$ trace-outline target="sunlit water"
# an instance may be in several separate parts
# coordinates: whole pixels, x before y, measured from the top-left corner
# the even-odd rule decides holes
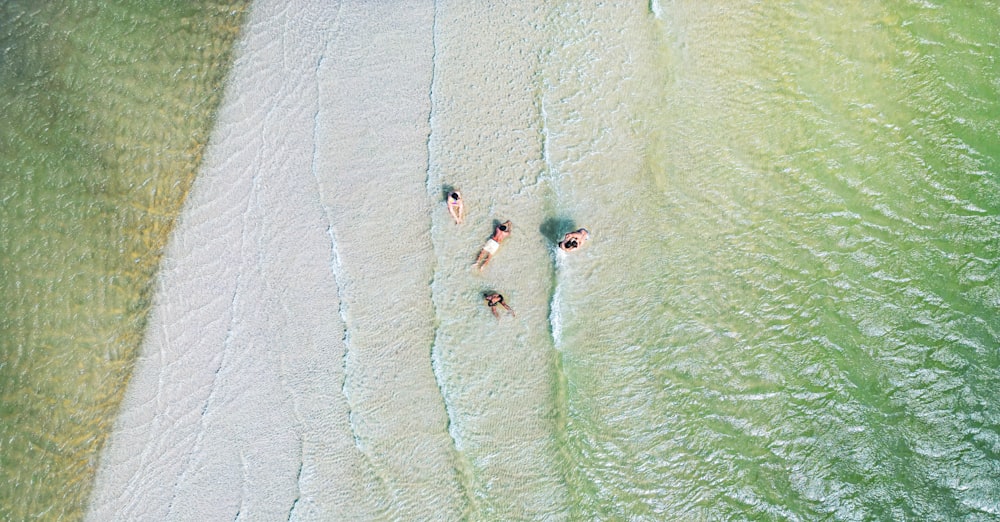
[[[1000,402],[998,243],[1000,235],[1000,69],[997,64],[1000,5],[886,1],[831,8],[828,2],[690,2],[678,0],[593,7],[526,3],[503,9],[462,4],[436,5],[431,29],[429,140],[399,148],[428,154],[426,179],[394,179],[391,187],[335,175],[350,158],[392,156],[337,144],[376,143],[376,137],[340,136],[316,155],[330,176],[317,179],[336,249],[344,337],[316,342],[344,343],[343,388],[354,443],[364,460],[358,492],[335,497],[370,516],[412,518],[414,513],[491,520],[558,518],[584,519],[993,520],[1000,516]],[[365,83],[349,73],[367,43],[346,21],[363,9],[347,3],[317,75],[344,75],[343,90]],[[412,268],[389,279],[372,263],[382,241],[394,241],[400,226],[410,227],[407,237],[431,240],[432,251],[414,248]],[[495,220],[512,219],[515,233],[481,275],[468,268]],[[455,227],[441,202],[444,186],[462,189],[470,212],[465,226]],[[579,253],[557,254],[552,244],[563,232],[585,226],[593,238]],[[496,322],[479,300],[485,290],[500,290],[519,315]],[[378,200],[392,215],[356,214],[359,186],[385,194]],[[311,513],[325,513],[321,471],[337,462],[300,471],[316,485]],[[34,285],[22,294],[65,310],[77,302]],[[6,349],[21,361],[45,361],[45,352],[26,342]],[[62,324],[15,327],[58,337],[78,323],[70,313]],[[445,420],[440,433],[413,432],[407,423],[420,416]],[[84,399],[58,388],[43,395],[74,412]],[[30,387],[14,374],[4,382],[4,397]],[[41,236],[31,231],[4,245],[3,255]],[[23,299],[5,271],[4,303]],[[59,184],[46,204],[58,209],[68,189]],[[417,360],[417,371],[386,362],[391,357]],[[80,265],[115,275],[121,270],[93,261]],[[415,222],[397,222],[427,206],[432,213]],[[65,272],[39,264],[39,281]],[[104,230],[71,211],[90,235]],[[417,475],[407,465],[448,464]],[[4,446],[4,474],[9,456],[32,453]]]
[[[674,518],[726,518],[753,515],[771,518],[918,519],[997,516],[996,402],[991,396],[997,381],[997,161],[996,122],[995,5],[969,11],[895,2],[833,9],[820,2],[795,6],[664,4],[656,51],[662,58],[658,78],[639,66],[623,73],[665,87],[654,95],[639,85],[655,116],[631,114],[648,136],[633,140],[649,167],[617,174],[642,189],[615,193],[622,207],[604,206],[604,220],[626,222],[612,248],[625,254],[594,259],[586,278],[558,278],[576,291],[563,302],[566,336],[561,349],[569,383],[567,432],[577,484],[594,492],[582,498],[583,512]],[[587,186],[594,160],[569,158],[562,181]],[[595,154],[620,158],[620,148],[606,147]],[[605,106],[608,88],[591,103]]]
[[[73,519],[82,516],[102,444],[112,424],[140,342],[149,300],[147,289],[169,231],[200,160],[220,94],[230,47],[239,32],[242,6],[208,2],[182,7],[173,2],[130,2],[110,4],[99,1],[31,2],[1,1],[0,10],[0,384],[0,520]]]
[[[593,243],[574,255],[497,261],[514,306],[549,295],[552,338],[519,336],[528,353],[547,352],[547,364],[533,367],[548,383],[549,438],[508,441],[550,472],[535,474],[532,492],[496,487],[489,448],[463,451],[473,463],[471,499],[489,519],[495,501],[523,514],[512,492],[573,518],[724,519],[992,519],[1000,514],[997,459],[998,311],[998,158],[998,5],[990,2],[971,7],[888,1],[830,8],[828,3],[662,2],[649,6],[559,7],[522,26],[493,12],[514,43],[524,34],[540,40],[526,59],[517,43],[485,58],[481,70],[449,57],[472,32],[440,20],[436,102],[444,117],[432,120],[432,157],[443,181],[462,187],[501,220],[511,214],[530,224],[526,237],[588,226]],[[499,350],[506,357],[525,357],[524,351],[485,344],[458,314],[443,317],[438,337],[477,339],[466,351],[442,349],[437,363],[457,442],[481,435],[481,428],[506,416],[511,393],[491,400],[470,392],[469,375],[479,375],[476,358]],[[492,135],[470,124],[459,139],[451,127],[468,113],[488,118],[511,92],[530,98],[529,132]],[[523,165],[503,145],[524,138],[538,142]],[[461,85],[492,77],[501,83],[472,94]],[[502,84],[508,75],[526,83],[522,92]],[[435,224],[437,238],[451,226],[443,214]]]

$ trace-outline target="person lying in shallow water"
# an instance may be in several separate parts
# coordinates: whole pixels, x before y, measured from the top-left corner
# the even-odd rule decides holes
[[[510,235],[512,226],[511,221],[508,221],[496,226],[493,236],[485,243],[474,265],[481,271],[490,260],[499,247],[500,243]]]
[[[457,224],[462,224],[464,217],[464,203],[459,192],[457,191],[451,191],[447,199],[448,208],[450,213]]]
[[[495,292],[488,292],[484,294],[484,298],[494,316],[499,320],[500,316],[496,308],[499,304],[501,306],[511,313],[512,316],[516,317],[516,315],[512,308],[505,303],[502,295]]]
[[[584,228],[579,229],[579,230],[565,234],[563,240],[558,243],[559,248],[567,252],[573,251],[581,247],[585,241],[589,240],[589,232]]]

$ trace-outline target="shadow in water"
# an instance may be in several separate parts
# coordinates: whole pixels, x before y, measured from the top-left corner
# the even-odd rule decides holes
[[[539,228],[540,233],[549,240],[552,245],[556,245],[563,237],[565,233],[578,229],[573,219],[562,217],[550,217],[543,221]]]
[[[456,190],[455,187],[449,184],[444,184],[446,185],[442,185],[442,200],[446,202],[448,198],[452,191]]]

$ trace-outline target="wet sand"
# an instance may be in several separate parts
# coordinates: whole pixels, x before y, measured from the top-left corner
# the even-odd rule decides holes
[[[386,7],[358,1],[325,8],[257,3],[209,158],[166,258],[145,354],[104,461],[91,519],[469,520],[819,518],[891,519],[894,512],[943,519],[997,512],[984,415],[995,411],[993,343],[995,245],[992,178],[964,171],[993,172],[988,156],[969,156],[992,127],[968,105],[993,64],[984,55],[970,62],[967,43],[990,40],[973,16],[927,8],[913,20],[886,18],[882,3],[846,6],[835,13],[844,24],[813,23],[830,9],[818,1],[790,7],[757,3],[547,4],[538,0],[505,7],[459,2]],[[513,234],[482,274],[469,267],[495,221],[513,220]],[[594,234],[587,247],[572,255],[551,256],[555,239],[583,225]],[[452,224],[441,197],[449,185],[462,190],[469,211],[465,226]],[[481,302],[484,291],[500,291],[518,312],[497,322]],[[941,102],[962,108],[977,130],[956,131],[941,123]],[[846,64],[858,73],[847,82],[832,81]],[[937,66],[944,57],[969,71]]]
[[[215,520],[249,516],[258,519],[351,519],[457,517],[462,503],[446,416],[428,359],[431,342],[430,238],[418,238],[403,254],[387,239],[414,220],[427,223],[430,203],[422,197],[374,225],[367,216],[381,205],[377,195],[387,187],[421,196],[426,192],[432,52],[433,5],[427,2],[398,6],[348,6],[317,2],[256,1],[241,41],[206,159],[163,259],[147,336],[112,436],[104,451],[88,515],[89,520]],[[396,344],[374,343],[348,325],[368,321],[384,322]],[[404,301],[370,297],[388,287],[410,296]],[[427,267],[421,278],[398,277],[414,264]]]

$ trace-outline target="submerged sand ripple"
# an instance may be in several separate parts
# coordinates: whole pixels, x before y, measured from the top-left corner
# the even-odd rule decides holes
[[[401,513],[423,517],[461,507],[444,412],[427,357],[432,339],[428,268],[421,278],[400,277],[407,265],[430,266],[431,248],[404,249],[374,239],[388,235],[373,226],[403,229],[414,219],[428,220],[426,199],[373,225],[368,214],[379,209],[378,193],[388,187],[423,195],[426,181],[432,6],[368,7],[348,13],[339,5],[299,2],[255,2],[206,160],[165,257],[147,339],[114,433],[104,453],[91,505],[89,519],[228,519],[252,513],[255,518],[378,518]],[[385,325],[376,340],[355,324]],[[345,37],[335,38],[339,24],[362,24]],[[388,286],[408,298],[380,297]],[[388,334],[397,341],[389,346],[377,342]]]

